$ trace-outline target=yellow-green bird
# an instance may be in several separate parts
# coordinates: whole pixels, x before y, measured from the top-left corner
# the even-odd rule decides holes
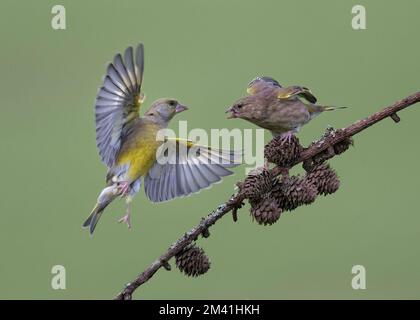
[[[270,77],[257,77],[250,82],[246,91],[251,95],[239,99],[230,107],[225,111],[229,114],[228,118],[241,118],[269,130],[275,136],[282,135],[283,142],[290,141],[292,135],[300,130],[300,128],[322,112],[327,111],[344,108],[344,107],[323,106],[315,104],[317,99],[308,88],[300,86],[283,87],[274,79]],[[301,100],[303,97],[307,102]]]
[[[177,114],[188,109],[174,99],[163,98],[153,102],[148,110],[140,118],[139,110],[144,98],[141,89],[144,67],[144,47],[140,43],[135,50],[131,46],[125,50],[124,57],[118,53],[109,65],[102,86],[99,90],[95,105],[96,123],[96,141],[102,161],[107,165],[106,187],[102,190],[90,215],[83,224],[92,234],[105,208],[117,197],[125,198],[127,206],[126,215],[119,220],[131,227],[130,216],[130,204],[134,196],[139,190],[143,179],[147,197],[153,202],[160,202],[194,193],[218,181],[223,177],[232,173],[228,168],[240,164],[241,153],[198,146],[192,142],[178,139],[167,139],[163,141],[158,136],[162,129],[167,128],[169,122]]]

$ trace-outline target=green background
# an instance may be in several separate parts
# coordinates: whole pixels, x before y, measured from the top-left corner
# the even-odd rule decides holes
[[[224,109],[245,93],[246,84],[256,75],[271,75],[284,84],[301,84],[312,88],[321,103],[350,106],[348,110],[322,115],[304,128],[299,135],[305,144],[320,136],[326,126],[342,127],[418,90],[420,86],[420,71],[418,33],[420,3],[406,0],[395,3],[381,1],[224,1],[7,1],[0,3],[1,73],[0,159],[2,171],[0,189],[0,298],[49,299],[109,299],[165,250],[170,244],[231,194],[235,182],[245,176],[242,166],[221,184],[191,197],[160,204],[150,204],[142,192],[134,200],[133,230],[129,231],[115,221],[125,208],[121,200],[107,210],[93,239],[81,227],[103,185],[106,169],[99,159],[95,144],[93,104],[107,62],[118,52],[141,41],[145,43],[146,57],[145,91],[148,103],[162,96],[175,97],[192,108],[175,120],[188,120],[189,128],[255,128],[245,121],[225,119]],[[332,196],[318,199],[315,204],[283,215],[278,223],[270,227],[262,227],[251,221],[247,208],[241,210],[238,224],[228,216],[212,227],[210,239],[199,239],[212,261],[211,271],[196,279],[186,278],[174,268],[171,272],[161,271],[135,294],[135,298],[201,299],[214,298],[262,299],[317,298],[420,298],[420,234],[418,158],[420,154],[417,126],[420,118],[419,105],[399,113],[403,121],[397,125],[388,119],[357,136],[352,150],[330,161],[342,179],[342,188]],[[367,30],[356,31],[351,28],[351,7],[363,3],[367,10]],[[66,7],[67,31],[51,29],[51,7],[61,3]],[[57,264],[65,265],[67,273],[67,290],[51,289],[51,267]],[[367,290],[353,290],[351,268],[358,263],[367,268]]]

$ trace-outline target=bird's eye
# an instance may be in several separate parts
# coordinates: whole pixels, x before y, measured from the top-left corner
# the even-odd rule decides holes
[[[241,109],[243,106],[243,104],[238,104],[236,107],[239,109]]]
[[[175,106],[176,105],[176,101],[172,100],[170,101],[169,102],[170,107],[171,106]]]

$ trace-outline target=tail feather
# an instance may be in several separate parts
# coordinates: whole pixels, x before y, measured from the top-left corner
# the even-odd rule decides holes
[[[336,106],[320,106],[323,112],[324,111],[331,111],[341,109],[345,109],[348,107]]]
[[[90,235],[92,235],[101,216],[105,209],[120,193],[116,184],[107,187],[103,189],[99,196],[96,204],[91,213],[82,226],[84,228],[89,228]]]
[[[89,228],[89,233],[92,235],[100,218],[101,217],[103,212],[106,207],[107,206],[102,206],[98,203],[97,203],[89,216],[83,224],[82,227],[85,228]]]
[[[82,226],[82,228],[87,228],[89,227],[94,214],[94,213],[93,211],[85,221]]]
[[[89,232],[92,235],[100,218],[101,217],[103,212],[105,208],[101,209],[103,210],[98,211],[93,215],[90,223]]]

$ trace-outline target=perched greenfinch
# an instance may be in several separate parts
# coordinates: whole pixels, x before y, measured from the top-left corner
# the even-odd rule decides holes
[[[250,95],[239,99],[230,107],[225,111],[229,114],[228,118],[240,118],[246,120],[270,131],[273,136],[282,136],[283,141],[290,140],[292,135],[298,132],[300,128],[322,112],[327,111],[344,108],[344,107],[323,106],[315,104],[317,100],[308,88],[299,86],[282,87],[276,80],[270,77],[257,77],[249,83],[247,91]],[[307,102],[301,100],[303,97]]]
[[[173,117],[188,108],[176,100],[165,98],[154,101],[141,118],[138,111],[144,99],[141,89],[143,79],[144,61],[144,52],[143,45],[139,44],[135,52],[131,46],[125,50],[124,59],[120,53],[116,55],[113,62],[109,64],[102,86],[99,90],[95,106],[96,122],[96,141],[101,159],[107,166],[106,187],[101,191],[96,204],[88,218],[83,224],[92,234],[105,208],[118,197],[126,198],[127,210],[126,215],[119,220],[131,227],[130,214],[130,204],[134,196],[139,190],[143,179],[147,197],[153,202],[160,202],[194,193],[218,181],[223,177],[232,173],[228,168],[240,164],[241,154],[232,151],[220,150],[198,146],[190,141],[178,139],[158,139],[159,130],[166,128]],[[165,142],[167,148],[163,151],[159,149]],[[160,161],[160,156],[165,156],[167,161]]]

